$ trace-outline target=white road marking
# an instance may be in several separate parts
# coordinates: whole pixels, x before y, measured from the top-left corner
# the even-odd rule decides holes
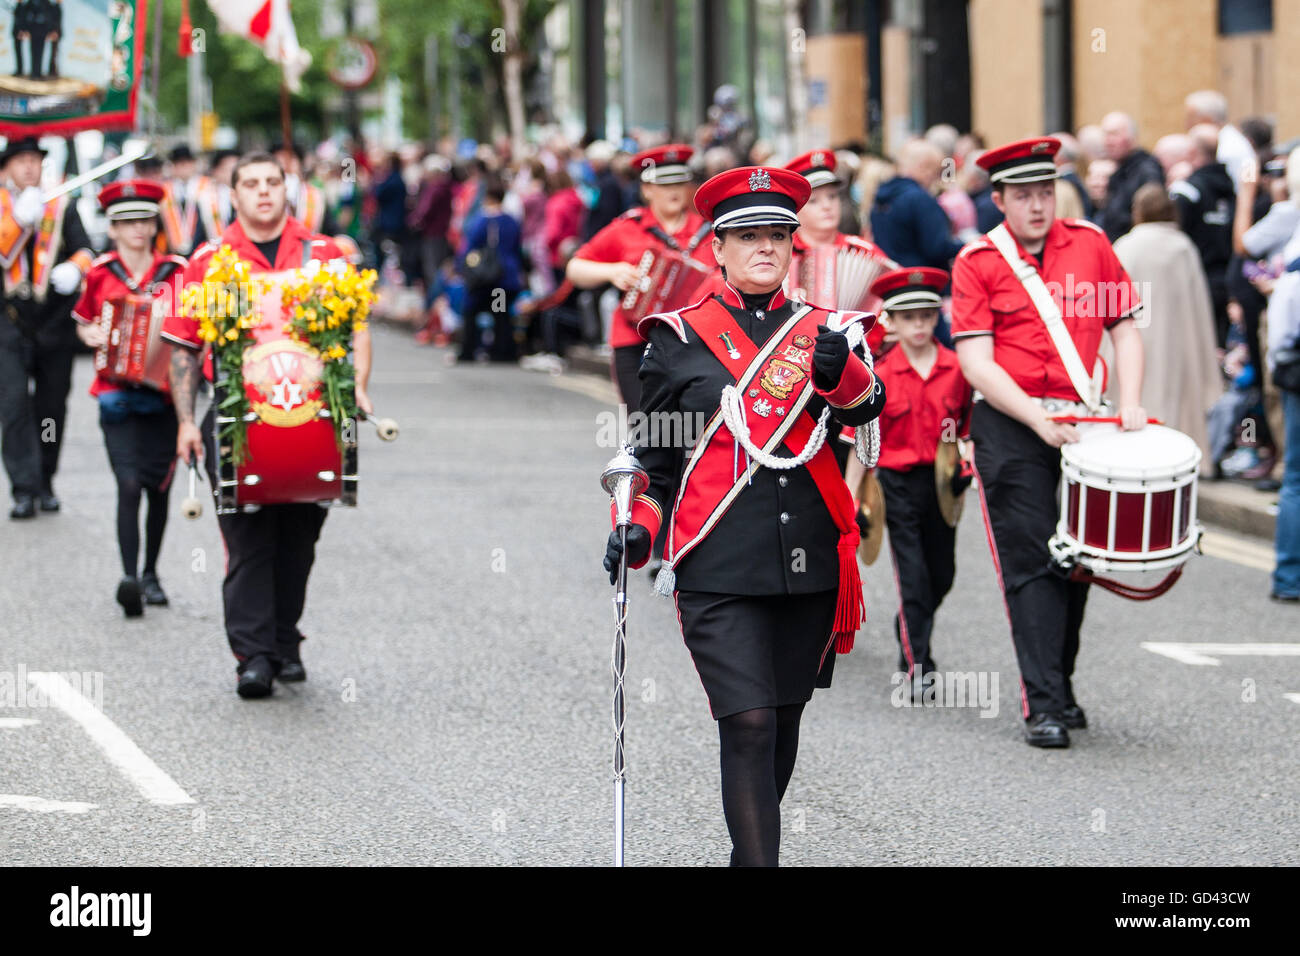
[[[1154,653],[1160,654],[1189,665],[1217,666],[1221,663],[1218,657],[1229,656],[1253,656],[1300,657],[1300,644],[1276,643],[1192,643],[1170,642],[1141,642],[1141,647]]]
[[[37,724],[39,720],[32,718],[12,718],[6,717],[0,719],[0,729],[16,729]]]
[[[1283,696],[1285,698],[1296,704],[1300,704],[1300,693],[1284,693]]]
[[[1255,541],[1230,535],[1216,531],[1206,531],[1201,538],[1200,547],[1204,555],[1221,559],[1259,570],[1272,571],[1275,565],[1275,555],[1272,547]]]
[[[551,383],[557,387],[584,395],[611,406],[617,406],[619,399],[617,390],[612,382],[590,375],[573,375],[571,376],[550,376]]]
[[[0,794],[0,807],[9,807],[41,813],[61,812],[75,814],[82,814],[97,808],[97,804],[73,801],[56,801],[34,796],[10,794]]]
[[[44,692],[48,700],[78,722],[114,765],[153,803],[169,805],[190,804],[196,802],[159,767],[112,721],[72,687],[59,673],[29,672],[27,678]]]

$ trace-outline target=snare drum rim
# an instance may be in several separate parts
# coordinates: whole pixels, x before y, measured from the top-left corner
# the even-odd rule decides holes
[[[1086,545],[1073,536],[1063,522],[1059,522],[1053,539],[1049,543],[1049,551],[1057,562],[1066,566],[1077,564],[1090,570],[1103,572],[1130,571],[1134,572],[1163,570],[1185,563],[1192,555],[1199,542],[1204,530],[1203,526],[1198,522],[1190,526],[1187,538],[1174,547],[1154,551],[1142,552],[1135,559],[1127,559],[1115,556],[1121,553]]]
[[[1077,473],[1092,475],[1111,483],[1106,485],[1107,489],[1125,490],[1120,483],[1127,481],[1142,483],[1157,480],[1169,481],[1188,475],[1196,476],[1204,453],[1189,435],[1167,426],[1149,425],[1145,428],[1167,431],[1186,439],[1189,446],[1189,456],[1171,464],[1147,466],[1102,465],[1093,461],[1082,460],[1081,456],[1088,455],[1090,450],[1086,437],[1082,441],[1069,443],[1061,446],[1061,458],[1063,471],[1067,466]],[[1117,429],[1118,426],[1107,424],[1085,424],[1077,426],[1086,435],[1093,429]]]
[[[1164,475],[1158,478],[1143,478],[1102,474],[1063,459],[1061,469],[1063,479],[1085,487],[1117,493],[1140,494],[1179,490],[1195,483],[1198,477],[1199,449],[1197,462],[1181,470],[1175,471],[1173,475]]]

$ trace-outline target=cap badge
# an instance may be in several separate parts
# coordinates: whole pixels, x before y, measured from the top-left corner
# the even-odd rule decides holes
[[[1052,145],[1050,142],[1045,141],[1041,141],[1032,145],[1031,149],[1031,153],[1040,153],[1049,150]]]
[[[678,159],[678,154],[676,150],[668,150],[664,155],[665,160],[669,162],[676,162]]]
[[[825,155],[819,151],[812,154],[811,162],[814,167],[821,167],[826,165],[825,160]]]
[[[121,195],[125,197],[134,197],[136,194],[136,190],[134,186],[128,183],[122,187]]]
[[[771,181],[769,173],[766,170],[758,169],[749,176],[748,184],[750,191],[769,190],[771,187]]]
[[[922,284],[924,281],[924,274],[919,271],[915,271],[909,274],[908,279],[910,284]]]

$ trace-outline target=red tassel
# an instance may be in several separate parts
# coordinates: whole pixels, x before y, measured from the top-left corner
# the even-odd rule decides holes
[[[865,618],[865,605],[856,554],[860,535],[855,525],[850,531],[842,534],[838,543],[839,579],[837,606],[833,630],[835,637],[835,653],[846,654],[852,650],[856,632]]]
[[[193,54],[192,41],[192,26],[190,18],[188,0],[182,0],[182,9],[179,36],[178,53],[181,58],[187,58]]]

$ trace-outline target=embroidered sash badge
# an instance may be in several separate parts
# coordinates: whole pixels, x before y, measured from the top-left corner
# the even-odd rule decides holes
[[[797,365],[783,358],[773,358],[762,374],[760,381],[761,387],[777,399],[784,400],[789,398],[794,388],[807,377],[805,372]]]

